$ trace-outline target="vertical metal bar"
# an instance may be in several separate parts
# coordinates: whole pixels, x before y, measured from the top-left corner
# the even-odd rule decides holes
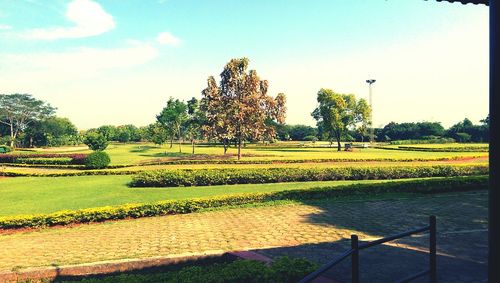
[[[429,217],[430,236],[429,239],[429,254],[430,282],[432,283],[436,283],[437,281],[437,264],[436,243],[436,216],[433,215]]]
[[[351,255],[351,277],[353,283],[359,283],[359,251],[358,246],[359,248],[358,236],[356,235],[351,235],[351,247],[353,251]]]

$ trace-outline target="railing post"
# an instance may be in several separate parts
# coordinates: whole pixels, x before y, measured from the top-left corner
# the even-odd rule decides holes
[[[437,281],[437,266],[436,245],[436,216],[433,215],[429,217],[430,236],[429,239],[429,254],[430,282],[432,283],[436,283]]]
[[[356,235],[351,235],[351,247],[353,251],[351,255],[351,271],[352,283],[359,283],[359,251],[358,247],[359,245],[358,240],[358,236]]]

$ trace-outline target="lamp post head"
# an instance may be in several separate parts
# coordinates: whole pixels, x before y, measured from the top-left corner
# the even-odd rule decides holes
[[[366,83],[370,84],[370,85],[376,82],[376,80],[374,79],[369,79],[371,80],[366,80]]]

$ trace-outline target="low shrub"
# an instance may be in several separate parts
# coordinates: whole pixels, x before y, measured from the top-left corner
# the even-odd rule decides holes
[[[394,157],[396,158],[346,158],[314,159],[277,159],[255,160],[220,159],[204,160],[193,160],[185,159],[175,160],[170,159],[147,161],[137,165],[139,166],[156,165],[171,165],[194,164],[275,164],[306,163],[315,163],[338,162],[369,162],[373,161],[386,162],[404,162],[427,161],[441,161],[460,160],[466,158],[480,158],[488,155],[477,155],[473,156],[436,157],[410,158]],[[374,147],[376,148],[394,150],[401,150],[396,148],[380,147]]]
[[[439,137],[441,138],[429,139],[409,140],[399,140],[391,141],[390,143],[394,145],[413,144],[439,144],[454,143],[456,142],[455,139],[451,138],[447,138]]]
[[[101,282],[101,283],[130,282],[138,283],[157,282],[202,282],[209,283],[232,282],[265,283],[296,282],[316,269],[317,265],[304,259],[291,259],[287,257],[281,257],[273,261],[269,266],[265,263],[251,260],[237,260],[232,262],[222,263],[217,263],[206,266],[188,266],[176,271],[151,273],[145,274],[130,274],[114,275],[102,277],[79,280],[77,282],[88,283]],[[65,282],[75,282],[77,281],[62,281]]]
[[[2,153],[6,153],[11,152],[11,148],[9,146],[5,145],[0,145],[0,154]]]
[[[387,179],[415,178],[434,177],[457,176],[480,175],[488,174],[488,165],[439,165],[437,166],[409,166],[387,167],[348,167],[326,168],[283,168],[227,169],[177,170],[165,170],[143,171],[134,176],[130,185],[136,187],[166,187],[189,186],[201,186],[235,184],[247,184],[289,182],[320,181],[348,180]]]
[[[203,209],[267,202],[279,200],[299,200],[324,199],[357,195],[375,195],[383,193],[433,193],[478,190],[487,190],[489,185],[487,176],[476,176],[472,177],[459,177],[396,181],[372,184],[356,184],[341,186],[329,186],[313,188],[273,192],[226,195],[217,197],[182,200],[172,200],[141,204],[129,204],[77,210],[68,210],[47,214],[40,214],[0,217],[0,229],[8,229],[62,225],[77,223],[102,222],[101,221],[175,214],[184,214],[199,211]]]
[[[111,161],[109,155],[105,152],[101,151],[97,151],[90,154],[85,158],[85,163],[84,161],[85,168],[90,169],[99,169],[106,168],[109,164]]]
[[[73,160],[71,158],[67,157],[57,157],[53,158],[17,158],[16,161],[17,164],[28,164],[47,165],[71,165]]]
[[[7,154],[0,154],[0,163],[19,164],[32,164],[69,165],[83,165],[87,154],[25,154],[14,154],[11,153]],[[50,159],[49,163],[42,163]],[[35,159],[39,159],[43,161],[34,161]],[[67,159],[70,159],[69,164]],[[41,162],[37,164],[36,162]]]

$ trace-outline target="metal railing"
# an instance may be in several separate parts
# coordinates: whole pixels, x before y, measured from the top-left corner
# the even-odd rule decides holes
[[[359,251],[368,248],[391,241],[415,234],[421,233],[429,230],[430,237],[429,238],[429,268],[400,280],[396,282],[409,282],[417,278],[427,275],[429,274],[430,282],[434,283],[437,282],[436,253],[436,216],[429,216],[429,225],[409,231],[370,242],[359,244],[358,235],[351,235],[351,249],[350,249],[324,265],[317,270],[304,277],[299,283],[303,283],[310,282],[346,258],[351,256],[351,278],[353,283],[359,283]]]

